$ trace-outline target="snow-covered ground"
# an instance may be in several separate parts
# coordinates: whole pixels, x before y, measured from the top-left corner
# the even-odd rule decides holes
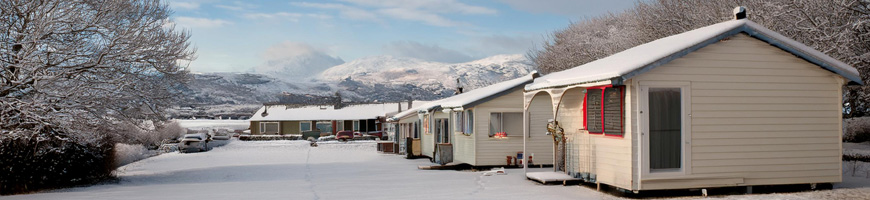
[[[198,129],[224,128],[238,130],[244,130],[249,128],[250,124],[249,120],[213,120],[209,119],[195,120],[182,120],[180,119],[175,121],[177,121],[181,127],[195,130]]]
[[[382,154],[375,152],[375,143],[366,141],[344,143],[332,142],[319,143],[319,147],[310,147],[306,141],[274,141],[252,142],[235,141],[207,152],[188,154],[168,153],[129,164],[120,168],[116,172],[120,180],[116,183],[49,191],[27,195],[5,196],[1,199],[85,199],[89,200],[110,199],[343,199],[578,199],[611,199],[618,198],[584,186],[541,185],[525,179],[522,174],[522,169],[507,169],[507,175],[482,176],[483,172],[457,171],[418,170],[416,166],[430,164],[426,159],[408,160],[396,155]],[[718,196],[712,198],[739,199],[863,199],[870,197],[870,180],[862,177],[847,177],[844,184],[852,188],[839,188],[834,190],[780,194]]]

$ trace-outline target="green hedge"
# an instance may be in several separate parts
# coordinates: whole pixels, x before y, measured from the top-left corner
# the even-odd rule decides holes
[[[40,190],[67,187],[85,184],[91,184],[111,178],[113,158],[113,145],[87,145],[77,144],[58,137],[19,137],[15,138],[7,137],[0,137],[0,177],[0,194],[5,195],[31,192]]]

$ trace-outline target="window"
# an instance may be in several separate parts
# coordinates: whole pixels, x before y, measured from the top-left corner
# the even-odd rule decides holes
[[[601,103],[602,89],[587,89],[586,98],[585,102],[586,102],[585,108],[586,112],[585,119],[586,117],[586,129],[591,133],[603,133],[602,121],[601,116]]]
[[[344,129],[344,121],[336,121],[336,128],[335,126],[336,131],[343,131]]]
[[[463,121],[464,112],[455,112],[453,113],[454,117],[453,123],[454,125],[454,132],[463,132],[464,130],[464,128],[463,128],[465,124],[463,123],[464,119]]]
[[[448,119],[441,118],[439,119],[434,119],[435,123],[434,127],[436,143],[450,143],[450,141],[449,136],[452,135],[448,133],[449,129],[448,124]]]
[[[467,110],[463,113],[466,115],[465,118],[463,127],[465,128],[464,133],[471,135],[473,132],[473,123],[474,125],[473,117],[474,119],[473,111],[471,110]]]
[[[260,125],[260,133],[263,134],[277,134],[279,131],[279,123],[277,122],[261,122]]]
[[[422,130],[424,134],[431,134],[430,129],[431,122],[430,120],[430,116],[427,114],[425,114],[423,118],[422,125],[423,123],[423,130]]]
[[[489,137],[498,138],[505,138],[512,134],[522,134],[522,120],[523,118],[522,113],[508,113],[496,112],[490,114]]]
[[[333,129],[332,124],[331,122],[327,121],[320,121],[316,122],[315,126],[320,132],[324,132],[324,133],[328,132],[331,133]]]
[[[311,122],[307,121],[303,121],[305,122],[300,122],[300,131],[311,131]]]
[[[603,86],[601,87],[589,88],[586,93],[584,111],[584,126],[589,133],[598,134],[603,134],[623,137],[624,132],[623,125],[624,91],[624,87],[620,86]]]
[[[490,114],[489,133],[489,137],[505,137],[507,133],[503,132],[502,113],[492,113]]]
[[[623,136],[623,120],[622,116],[623,108],[623,94],[622,87],[611,87],[604,90],[603,103],[604,107],[603,110],[603,123],[604,133],[610,135],[614,135]]]
[[[354,120],[353,123],[353,131],[359,131],[359,122],[358,120]]]

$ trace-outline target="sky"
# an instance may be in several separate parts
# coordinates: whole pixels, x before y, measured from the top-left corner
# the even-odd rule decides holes
[[[548,34],[568,26],[571,22],[612,12],[619,12],[634,5],[634,0],[476,0],[468,1],[450,0],[265,0],[165,0],[175,12],[171,17],[177,29],[191,31],[191,43],[197,48],[197,59],[190,63],[190,70],[196,72],[246,72],[257,66],[272,61],[314,54],[331,56],[347,62],[364,57],[386,55],[415,58],[428,61],[451,63],[465,62],[501,54],[523,54],[545,42]]]

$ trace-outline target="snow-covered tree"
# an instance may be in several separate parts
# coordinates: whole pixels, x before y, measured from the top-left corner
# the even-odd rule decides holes
[[[187,70],[179,63],[193,59],[194,51],[189,45],[189,33],[177,31],[169,18],[171,11],[161,0],[2,0],[0,4],[0,194],[89,182],[108,176],[110,171],[112,145],[124,136],[117,132],[132,125],[153,124],[160,125],[163,117],[161,111],[180,95],[176,89],[187,80]]]
[[[178,64],[180,60],[192,60],[194,51],[189,47],[189,33],[176,31],[169,18],[170,12],[167,5],[158,0],[0,0],[0,86],[0,130],[4,135],[15,134],[43,133],[47,130],[91,137],[100,128],[112,129],[112,124],[125,121],[137,124],[144,120],[159,120],[162,116],[159,111],[178,95],[174,88],[185,81],[187,73],[184,67]]]

